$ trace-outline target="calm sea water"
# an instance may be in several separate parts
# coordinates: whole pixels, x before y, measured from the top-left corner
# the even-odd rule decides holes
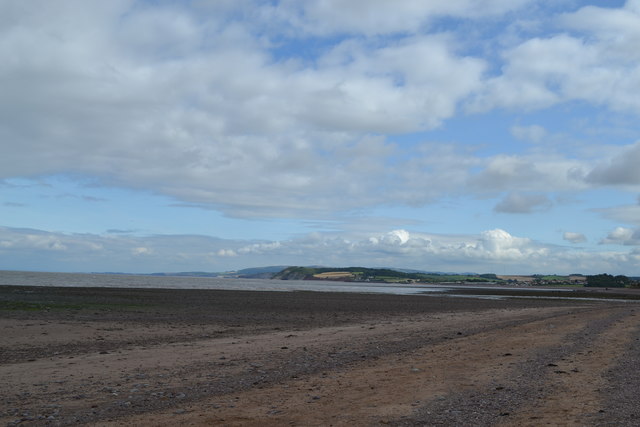
[[[260,279],[243,279],[155,276],[69,273],[29,272],[15,271],[0,271],[0,285],[49,286],[78,287],[148,288],[171,289],[207,289],[230,290],[283,291],[302,291],[347,292],[401,294],[417,294],[427,292],[442,292],[450,289],[442,286],[412,285],[395,285],[372,283],[355,283],[324,281],[311,281],[293,280],[289,281]]]

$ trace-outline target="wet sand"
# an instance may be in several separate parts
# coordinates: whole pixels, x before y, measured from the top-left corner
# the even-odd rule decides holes
[[[637,425],[636,394],[640,386],[640,320],[635,302],[522,299],[496,300],[439,296],[411,296],[338,293],[23,287],[0,287],[0,424],[17,425],[261,425]]]

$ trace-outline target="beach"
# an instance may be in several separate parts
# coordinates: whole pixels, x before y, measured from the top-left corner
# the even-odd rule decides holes
[[[248,291],[0,286],[0,423],[7,425],[254,425],[397,425],[402,426],[425,425],[637,425],[636,393],[640,386],[640,335],[637,302],[527,298],[491,299],[437,295],[392,295],[320,292],[270,292]]]

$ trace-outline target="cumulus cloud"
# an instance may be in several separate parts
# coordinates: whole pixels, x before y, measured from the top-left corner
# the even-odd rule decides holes
[[[450,236],[422,233],[411,233],[405,230],[396,230],[381,234],[354,236],[345,236],[317,233],[298,239],[268,244],[260,244],[248,246],[253,250],[242,249],[241,253],[299,254],[304,252],[315,259],[320,259],[329,264],[350,262],[380,265],[397,265],[401,262],[409,263],[414,267],[417,260],[423,259],[426,263],[429,259],[447,260],[447,262],[477,262],[491,260],[515,261],[531,257],[541,256],[547,253],[547,249],[540,247],[529,239],[516,237],[503,230],[497,229],[484,232],[477,236]],[[259,248],[258,252],[252,249]]]
[[[530,239],[526,238],[516,237],[501,229],[496,229],[482,232],[480,240],[481,256],[496,259],[521,259],[524,257],[538,256],[548,254],[548,249],[537,247]]]
[[[506,197],[497,204],[494,208],[495,212],[508,213],[525,214],[548,209],[551,207],[552,203],[545,195],[533,194],[509,193]]]
[[[583,243],[587,241],[587,239],[585,235],[581,233],[573,232],[564,232],[563,235],[563,239],[571,243],[577,244],[578,243]]]

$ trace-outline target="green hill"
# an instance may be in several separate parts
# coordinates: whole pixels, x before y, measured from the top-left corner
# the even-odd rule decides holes
[[[287,280],[329,280],[353,282],[372,282],[395,283],[410,283],[414,282],[421,283],[464,282],[492,282],[501,281],[495,275],[491,274],[481,275],[443,274],[411,272],[405,272],[384,268],[346,267],[342,268],[328,267],[305,267],[296,266],[289,267],[274,275],[272,279]]]

